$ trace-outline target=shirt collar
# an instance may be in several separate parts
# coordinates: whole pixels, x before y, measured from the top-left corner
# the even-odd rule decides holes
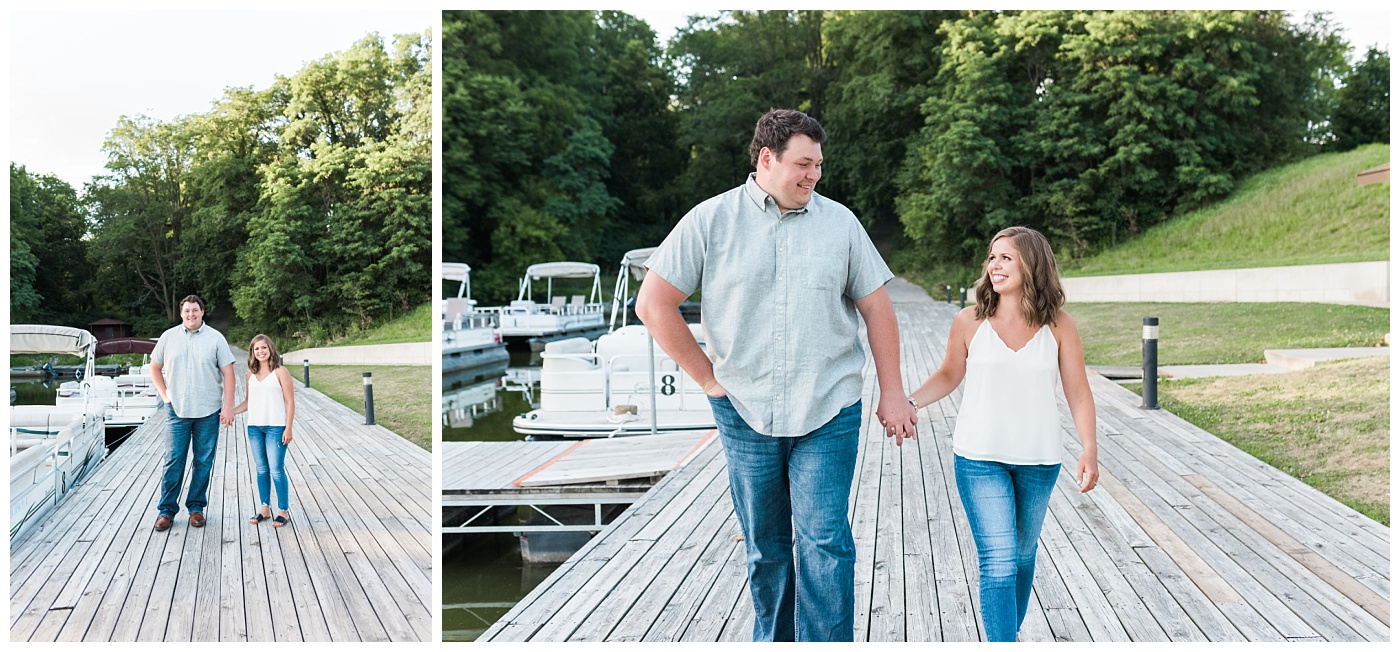
[[[196,334],[203,331],[207,326],[207,322],[202,322],[199,328],[192,331],[183,326],[183,321],[179,326],[183,332],[189,335]]]
[[[756,173],[750,172],[745,183],[745,189],[748,196],[761,210],[766,212],[767,206],[771,203],[775,208],[779,208],[780,216],[802,214],[807,212],[811,206],[811,201],[805,206],[801,208],[789,211],[783,212],[771,195],[762,189],[758,184],[756,180]],[[813,199],[815,201],[815,192]]]

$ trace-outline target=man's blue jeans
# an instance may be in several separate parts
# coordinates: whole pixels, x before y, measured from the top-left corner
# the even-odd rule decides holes
[[[1013,642],[1025,617],[1032,589],[1038,540],[1060,465],[1020,465],[969,459],[955,455],[954,464],[956,483],[978,553],[979,567],[979,600],[986,639],[993,642]]]
[[[207,492],[219,435],[219,412],[197,418],[183,418],[176,416],[172,407],[167,404],[168,416],[166,456],[158,511],[160,515],[174,517],[179,511],[179,498],[187,457],[193,449],[193,467],[185,505],[191,513],[203,513],[207,504]]]
[[[745,539],[750,590],[755,612],[754,641],[853,641],[855,549],[847,512],[858,447],[861,406],[859,401],[813,432],[799,437],[773,437],[757,433],[744,422],[728,397],[710,399],[726,457],[733,503]]]
[[[257,486],[261,505],[270,505],[270,491],[275,484],[278,500],[278,510],[288,511],[288,483],[285,471],[284,460],[287,448],[281,441],[286,426],[265,426],[247,425],[247,434],[256,472]]]

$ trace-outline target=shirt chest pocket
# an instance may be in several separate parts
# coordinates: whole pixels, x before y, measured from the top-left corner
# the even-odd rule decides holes
[[[846,274],[846,268],[845,261],[831,257],[818,256],[804,259],[798,267],[801,278],[801,284],[804,289],[820,292],[840,292],[844,289]]]

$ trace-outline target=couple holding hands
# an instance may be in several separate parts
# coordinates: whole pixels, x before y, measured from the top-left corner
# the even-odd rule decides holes
[[[1024,226],[1003,229],[991,241],[976,291],[977,305],[963,309],[953,321],[942,366],[910,395],[901,382],[898,324],[885,285],[893,276],[850,209],[813,192],[821,173],[824,130],[816,120],[799,111],[773,110],[759,119],[749,151],[755,170],[741,186],[696,205],[679,223],[648,262],[648,274],[638,295],[637,312],[663,350],[703,387],[709,397],[727,461],[733,504],[744,536],[755,619],[753,640],[848,641],[853,639],[855,550],[847,513],[858,450],[865,355],[857,334],[863,319],[879,384],[878,420],[897,444],[916,436],[917,410],[942,399],[966,382],[953,436],[955,482],[978,550],[982,626],[988,641],[1015,641],[1031,594],[1038,537],[1060,468],[1063,449],[1055,393],[1062,386],[1083,450],[1073,474],[1081,493],[1093,489],[1098,478],[1094,407],[1075,323],[1062,309],[1064,297],[1052,251],[1043,235]],[[699,347],[676,308],[700,289],[708,354]]]
[[[221,426],[233,426],[235,415],[247,412],[247,436],[254,463],[260,506],[248,520],[255,525],[271,518],[273,527],[282,527],[290,522],[288,511],[288,485],[284,462],[287,449],[292,440],[295,405],[291,374],[284,366],[272,340],[261,333],[250,342],[245,400],[234,406],[234,357],[223,335],[204,321],[204,302],[195,294],[181,300],[181,323],[163,332],[151,356],[151,379],[167,409],[166,450],[155,531],[168,531],[180,509],[179,502],[187,459],[192,456],[193,465],[186,501],[190,527],[204,527],[207,496]],[[276,485],[279,513],[274,517],[270,505],[270,489]]]

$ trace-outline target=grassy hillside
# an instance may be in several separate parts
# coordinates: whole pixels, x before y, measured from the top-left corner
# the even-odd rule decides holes
[[[1345,153],[1319,155],[1294,164],[1263,172],[1246,180],[1242,187],[1222,202],[1176,218],[1151,229],[1137,239],[1080,261],[1061,261],[1064,276],[1085,276],[1389,260],[1389,182],[1359,187],[1356,174],[1389,161],[1389,145],[1373,144]]]

